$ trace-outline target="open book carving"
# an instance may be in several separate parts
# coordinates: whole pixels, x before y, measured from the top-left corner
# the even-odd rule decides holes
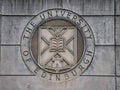
[[[55,38],[51,38],[50,49],[51,53],[52,51],[57,52],[58,51],[59,52],[63,52],[64,50],[64,39],[61,37],[57,37]]]

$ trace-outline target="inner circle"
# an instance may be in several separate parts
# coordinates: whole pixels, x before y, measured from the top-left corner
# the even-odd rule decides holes
[[[82,33],[78,30],[76,26],[74,26],[71,22],[64,20],[50,20],[46,22],[45,22],[36,29],[33,35],[31,42],[31,49],[33,57],[35,61],[40,67],[46,71],[54,73],[61,73],[66,72],[74,68],[81,60],[82,54],[83,56],[84,46],[84,42]]]

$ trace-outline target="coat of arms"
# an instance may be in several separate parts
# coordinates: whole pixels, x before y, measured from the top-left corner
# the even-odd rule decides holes
[[[39,49],[38,51],[39,55],[38,56],[38,60],[39,64],[43,66],[47,69],[55,72],[59,72],[63,70],[67,70],[68,69],[77,62],[77,34],[77,30],[73,27],[41,27],[43,28],[39,28],[39,40],[38,38],[39,42],[38,49]]]

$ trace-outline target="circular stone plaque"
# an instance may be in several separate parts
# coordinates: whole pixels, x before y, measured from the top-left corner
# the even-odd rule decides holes
[[[27,66],[34,74],[40,78],[42,78],[47,79],[47,80],[56,82],[69,80],[74,78],[75,77],[80,75],[87,69],[91,62],[94,54],[94,39],[93,34],[91,29],[84,19],[77,14],[69,10],[61,9],[50,9],[40,13],[31,20],[29,22],[26,26],[23,32],[21,39],[21,51],[22,57],[24,61]]]

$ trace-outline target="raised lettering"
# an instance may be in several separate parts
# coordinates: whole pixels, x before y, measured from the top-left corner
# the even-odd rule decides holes
[[[68,73],[66,73],[64,74],[65,78],[65,79],[69,79],[69,77]]]
[[[36,24],[35,23],[31,21],[30,24],[34,27],[36,27]]]
[[[77,15],[74,15],[72,19],[74,22],[77,18]]]
[[[25,60],[27,61],[25,62],[28,62],[33,61],[31,60],[33,59],[29,58]]]
[[[27,51],[23,51],[23,55],[26,56],[30,53]]]
[[[84,21],[81,19],[80,18],[78,22],[75,23],[80,27],[81,29],[81,23]]]
[[[33,71],[36,73],[41,69],[38,67]]]
[[[32,29],[28,27],[27,26],[26,32],[27,32],[31,34],[32,33]]]
[[[56,74],[56,81],[60,81],[60,74]]]
[[[58,11],[56,9],[56,16],[58,16]]]
[[[83,61],[85,64],[89,64],[89,60],[85,58],[84,57]]]
[[[74,75],[72,76],[74,76],[78,75],[77,74],[76,70],[75,69],[70,72]]]
[[[61,16],[64,16],[65,12],[66,11],[61,11]]]
[[[52,80],[52,74],[50,73],[49,81],[50,80]]]
[[[46,72],[44,71],[41,76],[43,78],[47,77],[46,76]]]
[[[85,25],[80,28],[83,28],[87,26],[85,23]]]
[[[67,18],[71,19],[70,18],[71,14],[69,11],[67,14]]]
[[[83,32],[88,33],[86,32],[90,33],[90,30],[87,28],[88,29]]]
[[[88,53],[85,55],[92,56],[92,52],[90,51],[85,52]]]
[[[50,12],[46,12],[48,13],[48,17],[52,17],[52,11],[48,11]]]
[[[27,37],[26,35],[26,33],[23,37],[23,39],[29,39],[28,35]]]
[[[86,38],[91,39],[92,39],[92,35],[91,34]]]
[[[40,14],[42,15],[39,15],[41,19],[45,19],[45,15],[44,14]]]
[[[86,67],[84,67],[81,65],[79,65],[78,67],[81,71]]]

